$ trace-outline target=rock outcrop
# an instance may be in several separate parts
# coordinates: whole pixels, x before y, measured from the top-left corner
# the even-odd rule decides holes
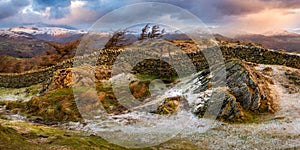
[[[223,102],[218,118],[222,120],[233,121],[240,120],[248,117],[245,115],[257,112],[274,112],[276,107],[273,102],[277,95],[271,90],[270,85],[272,81],[253,68],[253,64],[247,63],[240,60],[230,60],[225,63],[227,83],[226,82],[227,88],[220,90],[212,89],[210,70],[204,70],[197,76],[201,77],[201,85],[195,89],[194,93],[204,93],[208,90],[212,90],[217,95],[224,95]],[[55,74],[47,88],[51,90],[69,88],[72,86],[72,72],[79,81],[73,81],[80,86],[85,86],[95,82],[93,79],[85,77],[80,78],[81,74],[80,68],[73,69],[68,69],[58,70]],[[154,113],[161,114],[175,114],[179,109],[179,105],[187,101],[181,96],[167,98],[159,105]],[[98,86],[98,95],[106,95],[99,99],[106,109],[114,108],[112,112],[122,112],[116,109],[121,108],[123,112],[125,107],[121,107],[113,93],[111,87],[105,90],[102,86]],[[150,84],[136,81],[128,85],[134,97],[141,100],[146,99],[150,94],[148,85]],[[210,104],[210,99],[201,104],[193,106],[190,104],[191,109],[197,116],[202,117]],[[218,72],[214,75],[218,76]],[[203,96],[201,99],[205,99]]]
[[[217,96],[219,94],[224,94],[225,96],[218,118],[222,120],[227,120],[232,121],[241,119],[246,117],[244,112],[274,112],[276,108],[276,104],[273,102],[276,98],[276,94],[271,89],[269,85],[272,84],[271,80],[264,76],[260,72],[256,71],[251,65],[253,64],[247,64],[239,60],[234,60],[226,62],[227,84],[228,87],[227,90],[219,90],[215,91]],[[209,104],[208,100],[203,107],[199,107],[198,110],[194,112],[198,115],[202,117],[206,109]],[[209,89],[209,84],[205,84],[202,88],[203,91]],[[206,80],[210,80],[207,73]]]

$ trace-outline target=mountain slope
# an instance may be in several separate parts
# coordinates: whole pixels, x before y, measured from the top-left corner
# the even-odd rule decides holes
[[[300,52],[300,34],[285,32],[278,32],[273,33],[266,33],[265,35],[261,34],[255,34],[239,35],[234,38],[234,39],[239,40],[244,42],[248,42],[259,43],[263,46],[267,48],[278,50],[286,50],[289,52]]]
[[[28,58],[41,55],[45,55],[47,50],[51,50],[51,46],[48,43],[41,40],[35,38],[31,35],[26,33],[13,33],[15,32],[1,30],[0,33],[0,55],[6,55],[19,58]]]

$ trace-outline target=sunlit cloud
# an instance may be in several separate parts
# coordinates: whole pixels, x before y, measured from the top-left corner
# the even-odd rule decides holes
[[[268,32],[274,30],[278,30],[291,28],[295,26],[298,21],[299,16],[300,17],[299,13],[292,13],[288,14],[284,13],[281,9],[270,9],[272,10],[267,10],[257,13],[245,15],[243,17],[237,16],[232,16],[225,19],[229,22],[223,24],[224,31],[236,33],[242,32],[255,33],[261,33]]]

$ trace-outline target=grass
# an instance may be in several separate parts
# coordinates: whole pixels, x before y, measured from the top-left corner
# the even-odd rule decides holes
[[[24,137],[20,135],[17,131],[10,127],[3,127],[0,123],[0,149],[20,149],[20,148],[24,149],[28,149],[32,148],[33,149],[37,149],[38,147],[33,144],[29,143]]]
[[[159,79],[163,81],[165,82],[163,83],[171,83],[175,81],[175,80],[179,78],[176,76],[165,77],[161,77],[153,75],[148,75],[136,74],[136,76],[140,81],[151,82],[152,80]]]
[[[4,98],[6,97],[4,96],[7,96],[12,95],[17,97],[16,101],[17,100],[20,100],[26,98],[31,98],[29,97],[34,96],[38,94],[42,88],[42,85],[40,84],[35,84],[37,85],[33,85],[29,87],[19,88],[0,88],[0,100],[8,100]]]
[[[66,89],[61,89],[54,91],[56,92],[51,92],[43,96],[37,97],[32,98],[29,102],[27,102],[25,107],[26,107],[24,111],[28,114],[31,114],[35,116],[40,116],[46,121],[59,121],[57,122],[66,121],[78,121],[82,118],[81,117],[77,109],[76,103],[75,103],[72,89],[70,88],[64,88]]]
[[[26,122],[17,122],[2,120],[0,118],[0,149],[22,149],[27,150],[44,149],[66,149],[83,150],[87,149],[92,150],[123,150],[128,149],[111,143],[100,137],[91,135],[84,132],[67,130],[43,125]],[[190,150],[199,149],[196,145],[191,142],[182,139],[181,138],[179,142],[178,139],[173,139],[156,146],[147,148],[143,148],[140,150],[166,149]]]
[[[232,122],[230,123],[235,123],[239,124],[240,123],[242,124],[261,123],[265,121],[266,121],[270,120],[267,118],[272,118],[273,114],[269,112],[261,112],[257,111],[256,112],[244,111],[244,116],[245,117],[240,120]]]
[[[46,123],[54,123],[70,121],[79,121],[83,120],[77,107],[78,101],[76,104],[74,97],[72,88],[63,88],[48,92],[44,95],[34,97],[27,102],[17,101],[4,101],[0,102],[0,105],[6,105],[6,109],[12,110],[16,113],[20,113],[25,116],[33,120],[37,119],[42,121]],[[111,113],[118,114],[127,109],[121,106],[116,98],[113,93],[112,88],[110,84],[102,83],[104,84],[97,84],[97,91],[98,97],[93,97],[92,91],[88,88],[81,87],[80,89],[76,88],[76,92],[81,93],[77,95],[81,101],[79,103],[81,111],[88,112],[101,105],[106,109],[107,113]]]
[[[0,120],[0,149],[23,149],[27,150],[36,149],[92,149],[112,149],[121,150],[125,148],[112,144],[99,137],[86,135],[87,134],[70,131],[57,128],[49,127],[42,125],[36,125],[31,123],[23,122],[3,122],[3,120]]]
[[[12,110],[16,112],[20,112],[24,115],[30,118],[32,117],[35,118],[42,118],[43,121],[50,122],[54,122],[75,121],[80,121],[81,117],[78,111],[76,104],[74,100],[73,92],[71,88],[67,88],[63,89],[60,89],[53,92],[48,93],[45,95],[37,97],[33,97],[30,101],[26,102],[16,101],[6,101],[2,102],[2,105],[5,104],[7,109]]]
[[[96,84],[96,89],[98,93],[98,99],[101,103],[104,108],[107,112],[108,113],[113,113],[117,114],[122,112],[126,110],[126,108],[121,105],[115,96],[113,91],[112,86],[110,83],[106,82],[100,82]]]

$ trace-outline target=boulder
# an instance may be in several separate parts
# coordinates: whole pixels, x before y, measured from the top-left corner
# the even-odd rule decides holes
[[[227,88],[224,90],[213,90],[214,94],[219,95],[224,94],[223,101],[218,117],[220,120],[233,121],[239,120],[245,117],[246,112],[254,113],[257,112],[274,112],[276,107],[274,101],[276,98],[276,94],[271,90],[270,85],[272,82],[258,71],[255,70],[252,65],[244,62],[240,60],[230,60],[225,63],[226,70]],[[207,90],[211,88],[207,82],[211,82],[211,78],[205,69],[201,75],[205,75],[201,79],[206,82],[202,86],[198,92]],[[210,103],[211,103],[209,99],[202,107],[197,107],[197,111],[194,111],[194,113],[201,117],[203,116],[208,107]],[[218,76],[218,72],[216,72],[213,76]]]

